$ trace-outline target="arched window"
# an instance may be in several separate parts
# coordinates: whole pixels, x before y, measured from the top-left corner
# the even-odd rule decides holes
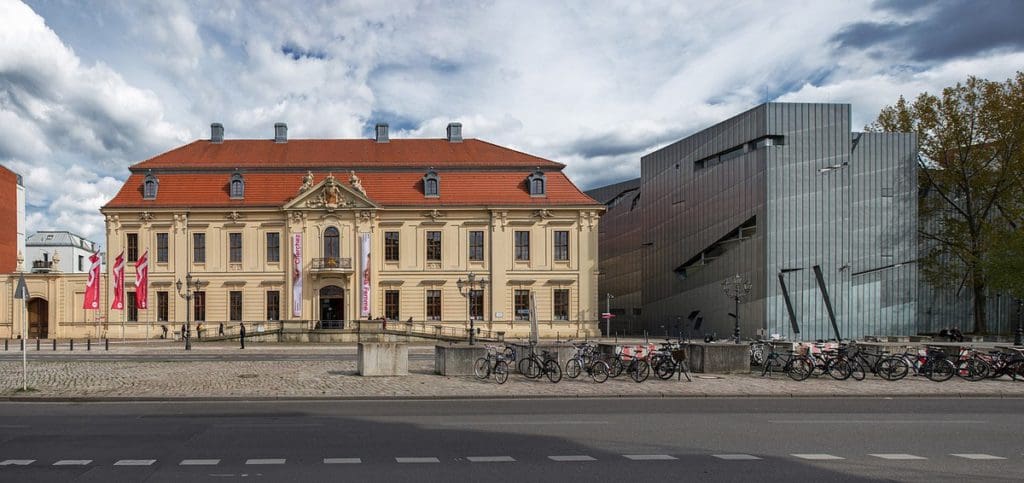
[[[245,189],[243,176],[239,172],[235,172],[231,177],[229,186],[230,190],[230,199],[244,199],[244,191]]]
[[[530,195],[542,197],[546,196],[546,178],[543,172],[538,168],[535,172],[530,175],[528,179],[528,184]]]
[[[340,255],[340,238],[338,229],[334,227],[328,227],[324,232],[324,257],[328,259],[328,263],[333,259],[336,263],[338,258]]]
[[[150,172],[148,172],[144,179],[144,190],[143,195],[145,200],[155,200],[157,196],[159,180]]]
[[[438,174],[431,168],[423,178],[424,193],[425,197],[439,197],[439,187],[440,179]]]

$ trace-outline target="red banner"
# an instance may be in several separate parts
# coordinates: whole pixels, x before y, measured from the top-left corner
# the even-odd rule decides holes
[[[100,258],[99,253],[94,253],[89,258],[91,265],[88,275],[87,285],[85,290],[83,308],[87,310],[95,310],[99,308],[100,292]]]
[[[136,308],[141,309],[148,309],[148,250],[140,256],[136,264],[135,282],[136,288],[135,296]]]
[[[124,271],[125,265],[124,254],[123,252],[117,256],[113,268],[113,278],[114,290],[113,301],[111,309],[118,310],[124,310]]]

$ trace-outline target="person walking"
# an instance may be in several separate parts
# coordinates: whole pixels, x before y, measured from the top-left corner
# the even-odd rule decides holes
[[[224,326],[223,322],[222,321],[219,325],[218,332],[218,336],[222,337],[225,335]]]
[[[245,327],[244,322],[240,323],[240,327],[239,331],[240,337],[240,349],[244,349],[245,347],[245,339],[246,331]]]

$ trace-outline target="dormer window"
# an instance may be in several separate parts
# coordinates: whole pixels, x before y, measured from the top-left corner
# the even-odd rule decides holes
[[[144,179],[143,192],[143,196],[145,200],[155,200],[157,196],[159,182],[156,176],[155,176],[150,172],[146,174]]]
[[[235,172],[231,177],[229,186],[230,194],[230,199],[244,199],[244,192],[245,188],[243,176],[239,172]]]
[[[423,177],[424,197],[433,198],[439,197],[439,187],[440,179],[438,174],[432,169]]]
[[[546,197],[546,178],[544,173],[538,168],[535,172],[528,177],[528,183],[530,195],[536,197]]]

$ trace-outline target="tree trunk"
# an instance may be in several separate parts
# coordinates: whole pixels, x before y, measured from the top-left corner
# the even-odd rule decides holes
[[[976,281],[972,284],[973,294],[974,333],[978,335],[987,335],[988,331],[987,326],[987,300],[985,284]]]

